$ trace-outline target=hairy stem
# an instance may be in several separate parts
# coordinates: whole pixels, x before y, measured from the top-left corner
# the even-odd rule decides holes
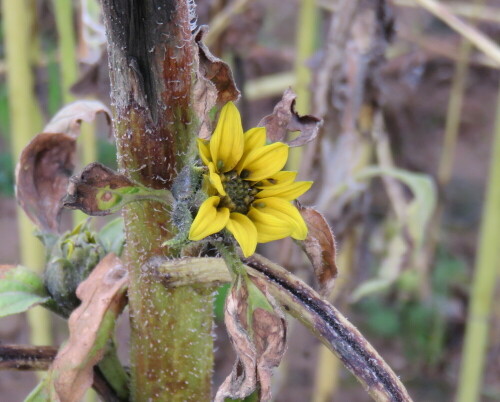
[[[115,135],[117,142],[119,166],[127,176],[145,186],[156,189],[170,189],[178,171],[182,169],[193,147],[199,126],[193,103],[193,81],[196,77],[197,53],[189,25],[190,13],[188,0],[145,0],[140,2],[131,0],[102,0],[103,12],[107,30]],[[175,229],[171,225],[169,208],[157,202],[131,203],[124,210],[126,233],[125,261],[130,271],[129,299],[131,322],[131,399],[137,400],[202,401],[210,398],[213,357],[211,289],[199,289],[189,286],[167,290],[141,269],[147,260],[155,256],[168,255],[168,251],[161,244],[173,236]]]
[[[314,290],[283,268],[258,255],[244,260],[249,274],[265,279],[271,293],[286,311],[302,323],[324,343],[341,361],[344,365],[358,380],[369,394],[377,401],[411,401],[410,397],[399,379],[377,352],[351,323],[337,310],[317,294]],[[163,261],[158,259],[150,261],[147,266],[150,270],[154,271],[163,284],[170,287],[183,286],[194,282],[200,286],[232,281],[223,259],[214,258],[191,258],[183,260]]]

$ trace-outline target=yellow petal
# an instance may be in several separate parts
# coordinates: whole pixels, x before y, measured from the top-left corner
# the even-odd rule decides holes
[[[229,209],[225,208],[218,209],[216,208],[220,201],[219,196],[213,196],[204,201],[201,205],[196,217],[191,226],[189,234],[189,239],[195,241],[200,240],[214,233],[217,233],[225,227],[229,219]]]
[[[257,241],[260,243],[264,243],[284,238],[291,235],[292,230],[289,224],[281,219],[267,213],[262,212],[260,208],[251,207],[247,215],[254,224],[257,230]]]
[[[216,173],[214,164],[210,161],[208,165],[209,171],[209,178],[210,182],[215,189],[219,192],[220,195],[224,196],[227,194],[226,193],[222,184],[221,177]]]
[[[208,166],[209,162],[211,161],[210,150],[208,141],[203,140],[199,138],[197,138],[197,143],[200,156],[204,164]]]
[[[286,162],[288,157],[288,145],[278,142],[255,149],[249,153],[238,168],[238,173],[246,171],[249,172],[243,175],[246,180],[256,181],[260,181],[273,175],[282,169]]]
[[[258,208],[262,212],[281,220],[291,229],[291,236],[296,239],[303,240],[306,238],[308,230],[306,225],[301,215],[295,206],[294,206],[289,202],[280,198],[272,197],[256,200],[253,204],[253,206]]]
[[[297,171],[279,171],[273,175],[263,180],[255,186],[258,188],[265,188],[268,186],[287,184],[291,184],[295,179],[297,175]]]
[[[226,172],[232,170],[240,160],[243,153],[244,145],[244,138],[240,115],[238,110],[232,102],[228,102],[222,109],[220,115],[216,128],[210,140],[210,153],[214,164],[218,172]]]
[[[303,181],[289,184],[267,186],[256,195],[256,198],[276,197],[291,201],[297,198],[304,193],[309,190],[313,183],[312,181]]]
[[[251,150],[262,147],[266,144],[266,131],[265,127],[257,127],[251,129],[244,133],[244,151],[243,155],[247,155]]]
[[[255,251],[257,244],[257,230],[255,226],[250,219],[246,216],[242,214],[238,213],[231,213],[229,220],[226,227],[233,235],[239,244],[242,250],[245,257],[251,256]]]

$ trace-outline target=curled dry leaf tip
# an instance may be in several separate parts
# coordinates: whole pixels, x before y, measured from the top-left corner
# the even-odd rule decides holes
[[[282,142],[286,143],[291,147],[301,146],[315,139],[323,123],[323,120],[311,115],[300,116],[295,110],[295,103],[297,96],[289,87],[284,93],[281,101],[274,108],[273,113],[263,118],[258,125],[266,128],[268,139],[272,142]],[[287,134],[298,130],[300,133],[298,137],[290,141],[287,141]]]
[[[327,298],[333,288],[335,279],[338,273],[338,269],[336,263],[336,248],[334,235],[325,217],[319,212],[313,208],[309,207],[304,207],[297,202],[297,207],[308,227],[308,233],[306,239],[298,242],[308,257],[312,265],[319,288],[319,293],[323,296]]]

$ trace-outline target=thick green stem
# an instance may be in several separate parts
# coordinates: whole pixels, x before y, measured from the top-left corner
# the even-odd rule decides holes
[[[104,17],[107,30],[115,133],[120,168],[132,179],[148,187],[159,189],[170,188],[177,172],[181,170],[193,148],[198,129],[198,118],[193,108],[193,81],[196,77],[197,63],[197,48],[193,42],[189,22],[189,1],[169,0],[160,1],[102,0]],[[126,234],[125,262],[130,272],[129,300],[132,332],[131,337],[131,400],[186,401],[202,401],[210,399],[213,357],[212,322],[212,289],[188,286],[167,290],[142,268],[150,257],[168,254],[161,244],[174,235],[167,207],[157,202],[131,203],[124,211]]]
[[[491,310],[494,291],[500,265],[500,254],[498,244],[500,236],[500,91],[499,94],[495,125],[494,142],[491,157],[491,164],[486,197],[481,227],[469,308],[458,394],[458,401],[466,402],[479,400],[485,359],[488,343],[488,334],[490,326]]]

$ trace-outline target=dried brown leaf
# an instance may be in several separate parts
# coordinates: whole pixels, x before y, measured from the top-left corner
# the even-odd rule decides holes
[[[108,189],[115,190],[120,188],[133,186],[133,183],[123,175],[119,174],[99,163],[95,162],[86,166],[79,176],[75,176],[71,177],[70,182],[67,188],[67,194],[63,199],[63,205],[68,208],[81,210],[85,213],[93,216],[106,215],[113,212],[108,209],[104,210],[98,206],[98,202],[101,198],[114,196],[111,192],[106,192],[99,194],[102,189]]]
[[[199,131],[199,138],[208,139],[212,132],[210,112],[214,106],[221,106],[230,101],[234,101],[238,99],[240,94],[235,84],[230,67],[223,61],[214,56],[202,41],[207,30],[207,26],[201,26],[194,35],[195,41],[198,47],[199,67],[199,73],[194,87],[193,94],[195,101],[196,114],[199,116],[201,124]]]
[[[204,78],[211,81],[215,86],[217,90],[217,104],[221,106],[230,101],[235,101],[239,98],[240,93],[235,84],[231,69],[228,64],[213,55],[208,48],[202,41],[203,37],[206,33],[208,28],[205,26],[201,26],[195,35],[195,40],[199,49],[199,65],[200,71]]]
[[[263,292],[273,308],[272,312],[259,308],[255,309],[253,313],[253,326],[254,340],[258,357],[257,366],[257,376],[260,389],[259,388],[260,401],[267,401],[272,399],[271,390],[271,385],[272,369],[279,365],[286,349],[287,330],[285,317],[278,305],[267,289],[266,282],[259,278],[252,278],[252,280],[260,289]]]
[[[69,328],[70,336],[68,341],[60,350],[51,367],[56,392],[61,401],[68,402],[79,402],[93,382],[93,368],[103,356],[107,342],[114,328],[114,321],[122,311],[126,303],[126,291],[128,279],[128,275],[119,258],[113,254],[108,254],[95,268],[86,280],[79,285],[76,293],[83,303],[72,313],[69,319]]]
[[[324,216],[313,208],[308,207],[304,207],[298,204],[298,208],[308,228],[308,234],[305,240],[299,242],[304,251],[312,264],[317,282],[318,280],[320,294],[323,296],[328,296],[332,289],[338,272],[335,259],[336,255],[335,239],[330,227]]]
[[[274,299],[268,292],[265,282],[261,279],[252,277],[251,280],[260,292],[269,308],[259,307],[259,301],[253,303],[254,309],[249,304],[249,292],[248,288],[243,281],[232,287],[226,300],[225,313],[225,323],[232,344],[237,354],[237,359],[232,371],[217,391],[215,401],[222,401],[226,398],[244,398],[259,388],[259,401],[271,401],[271,383],[272,369],[278,366],[283,356],[286,346],[286,322],[282,313]],[[249,323],[248,308],[252,308],[251,317]]]
[[[248,328],[245,317],[246,313],[247,292],[237,291],[236,287],[233,286],[226,299],[225,310],[225,324],[229,337],[237,355],[235,364],[231,373],[220,386],[215,397],[215,402],[223,402],[227,396],[234,399],[240,398],[244,398],[249,395],[256,389],[257,381],[257,375],[256,371],[257,361],[257,354],[256,349],[247,331]]]
[[[99,113],[103,113],[107,119],[108,123],[111,123],[111,113],[107,107],[102,103],[98,101],[81,100],[69,104],[60,110],[45,127],[43,131],[45,133],[64,133],[76,139],[80,133],[80,126],[83,121],[90,122],[94,120]]]
[[[61,198],[66,193],[66,189],[69,179],[74,168],[74,162],[76,147],[75,139],[65,134],[40,133],[22,151],[16,170],[16,196],[19,203],[31,220],[43,231],[58,232],[59,218],[62,209]]]
[[[301,146],[315,139],[323,122],[324,121],[311,115],[299,116],[294,109],[297,96],[291,89],[287,89],[284,93],[281,101],[275,107],[272,114],[265,117],[260,121],[259,126],[266,127],[268,139],[272,142],[284,142],[292,147]],[[287,134],[298,130],[301,134],[293,140],[287,141]]]
[[[42,133],[38,134],[22,151],[16,170],[16,196],[21,206],[32,221],[43,231],[59,232],[59,219],[62,208],[61,198],[66,194],[66,188],[75,165],[76,141],[82,120],[89,121],[93,120],[98,113],[104,113],[110,122],[110,112],[102,103],[93,101],[79,101],[68,105],[59,111],[44,129]]]

